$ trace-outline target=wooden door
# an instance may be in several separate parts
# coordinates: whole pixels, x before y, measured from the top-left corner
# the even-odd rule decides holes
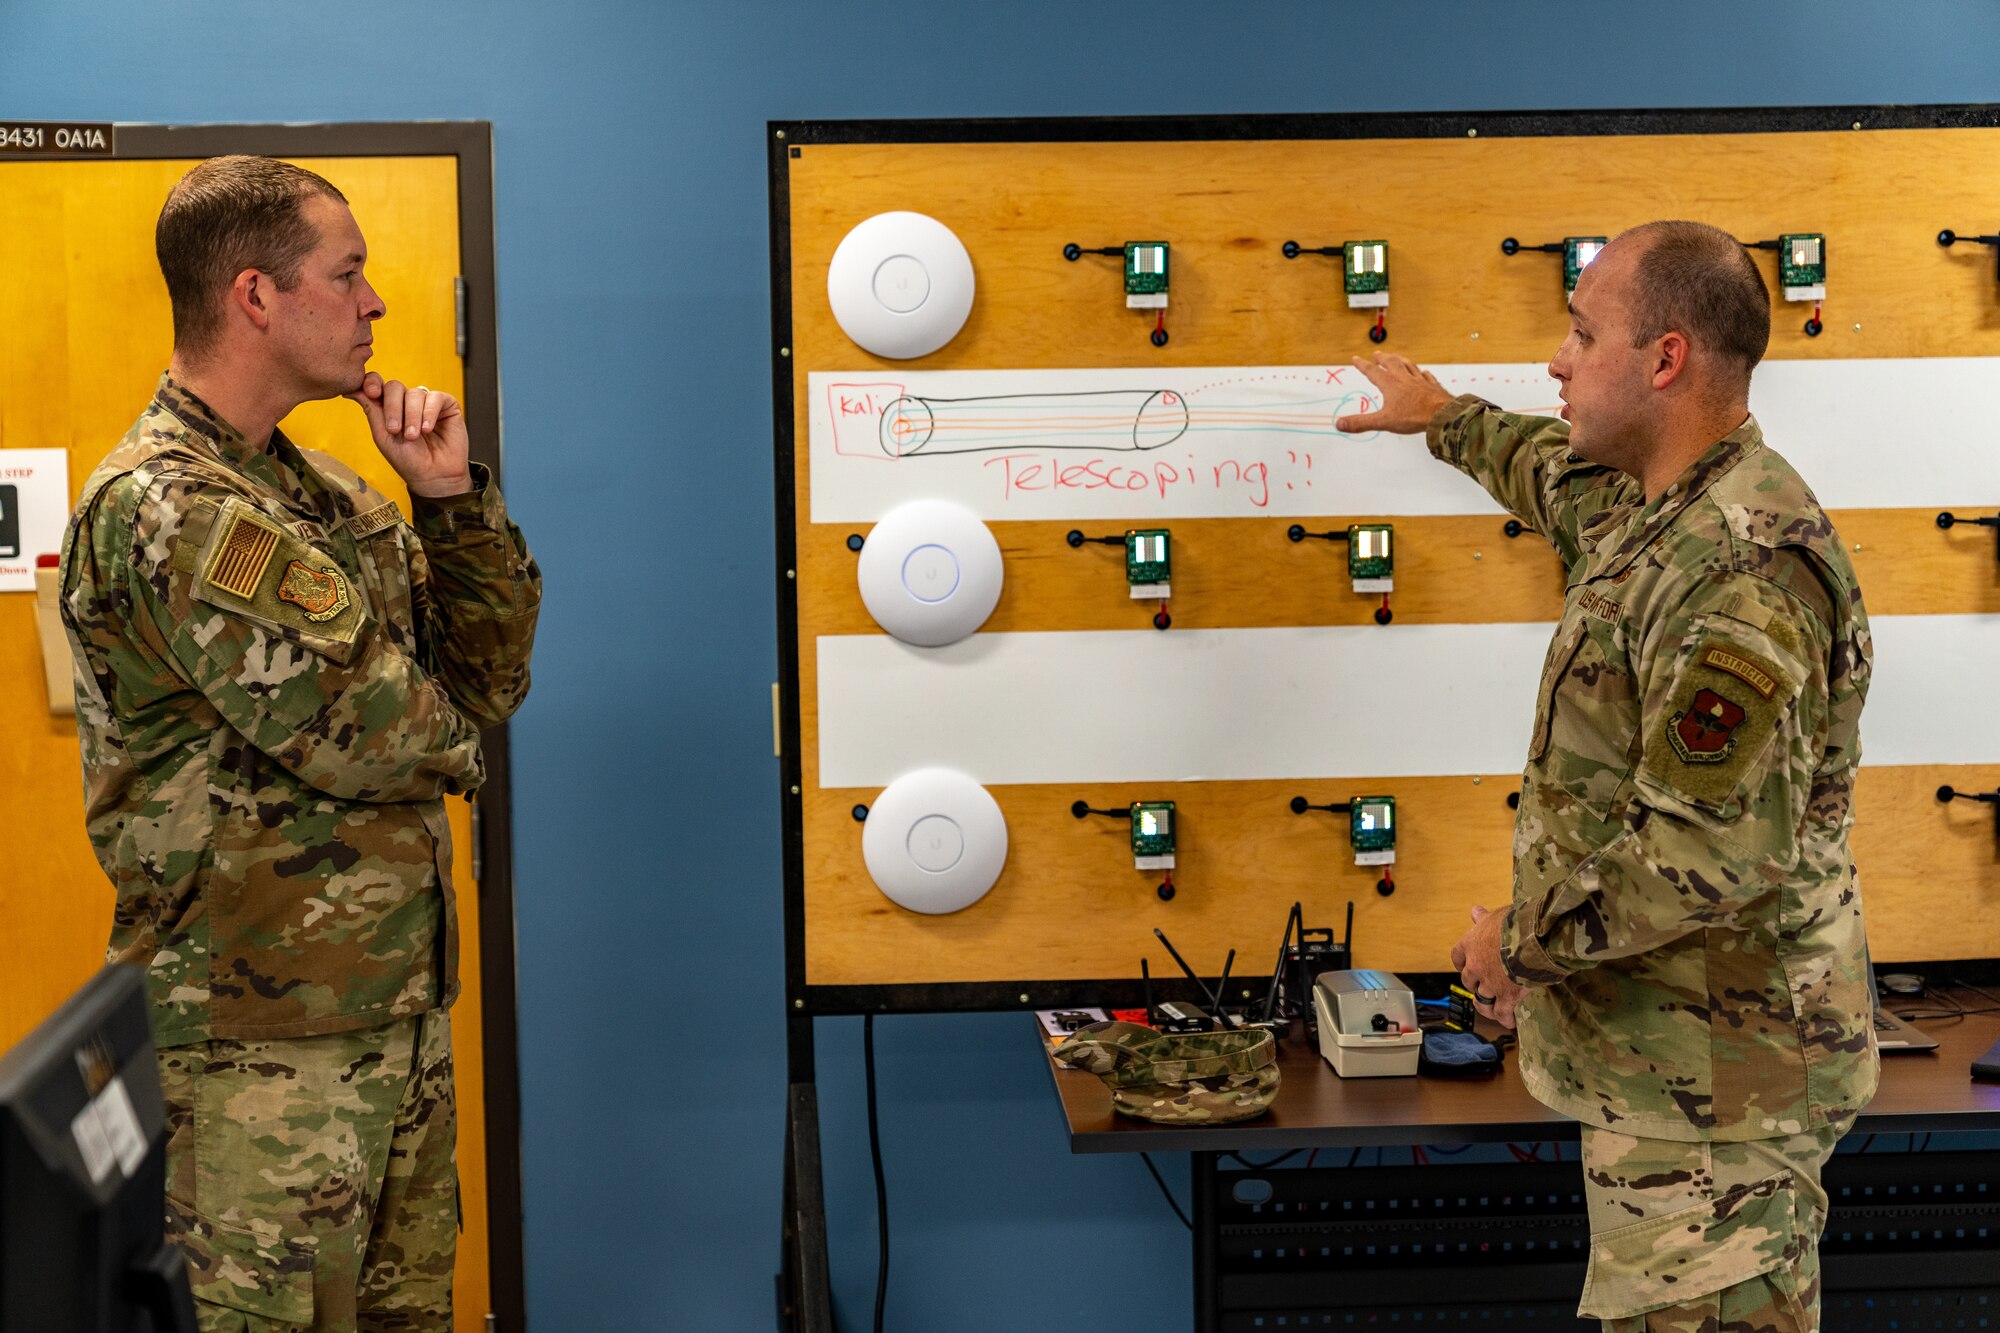
[[[169,304],[153,251],[153,226],[164,197],[192,160],[0,162],[0,448],[63,447],[69,454],[71,498],[145,405],[172,347]],[[48,712],[30,593],[0,593],[0,789],[7,793],[0,875],[0,1051],[12,1045],[103,963],[114,895],[85,838],[78,748],[73,719]],[[386,303],[371,368],[463,396],[464,367],[456,352],[455,278],[460,274],[457,160],[440,157],[297,159],[345,193],[370,246],[369,275]],[[489,1301],[478,901],[472,874],[470,806],[450,800],[460,910],[463,993],[453,1012],[460,1125],[458,1155],[465,1214],[457,1267],[457,1329],[482,1333]],[[337,400],[303,405],[282,426],[296,442],[335,454],[408,511],[407,490],[375,450],[356,406]]]

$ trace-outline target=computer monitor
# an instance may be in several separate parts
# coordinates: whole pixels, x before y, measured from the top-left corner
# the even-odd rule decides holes
[[[129,966],[107,966],[0,1060],[0,1333],[196,1333],[184,1256],[164,1241],[166,1130],[142,972]]]

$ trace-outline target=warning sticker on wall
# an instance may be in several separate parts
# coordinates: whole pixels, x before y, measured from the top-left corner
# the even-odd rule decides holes
[[[69,508],[68,457],[66,449],[0,449],[0,591],[33,591],[36,557],[59,552]]]

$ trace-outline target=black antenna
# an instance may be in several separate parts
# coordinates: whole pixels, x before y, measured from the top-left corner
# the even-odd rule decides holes
[[[1237,1026],[1227,1018],[1225,1007],[1226,1001],[1226,989],[1236,952],[1232,947],[1227,955],[1218,984],[1218,1001],[1214,1013],[1214,1018],[1220,1020],[1222,1027],[1229,1028]]]
[[[1299,907],[1296,903],[1287,915],[1285,929],[1281,939],[1280,948],[1261,1017],[1262,1022],[1270,1022],[1275,1014],[1278,994],[1289,951],[1293,925],[1299,914]]]
[[[1167,938],[1162,930],[1156,927],[1153,932],[1165,946],[1174,960],[1188,978],[1196,984],[1204,998],[1208,999],[1213,1008],[1220,1009],[1220,1003],[1201,979],[1186,962]]]
[[[1353,900],[1349,900],[1347,904],[1344,944],[1347,950],[1349,965],[1353,965],[1352,939],[1354,912]]]
[[[1309,1031],[1317,1031],[1317,1020],[1310,979],[1307,974],[1304,953],[1302,904],[1295,903],[1293,910],[1299,921],[1298,942],[1294,954],[1296,968],[1299,1015]]]
[[[1145,1011],[1147,1026],[1158,1026],[1154,1008],[1148,960],[1142,956],[1141,963],[1142,981]]]

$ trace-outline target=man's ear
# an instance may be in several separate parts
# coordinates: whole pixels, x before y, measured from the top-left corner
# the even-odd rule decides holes
[[[232,308],[243,315],[259,330],[267,329],[271,316],[268,303],[271,292],[275,289],[269,275],[255,269],[245,269],[236,276],[229,291],[229,300]]]
[[[1692,349],[1689,341],[1684,334],[1669,329],[1656,343],[1655,366],[1651,376],[1654,389],[1665,389],[1673,385],[1687,374]]]

